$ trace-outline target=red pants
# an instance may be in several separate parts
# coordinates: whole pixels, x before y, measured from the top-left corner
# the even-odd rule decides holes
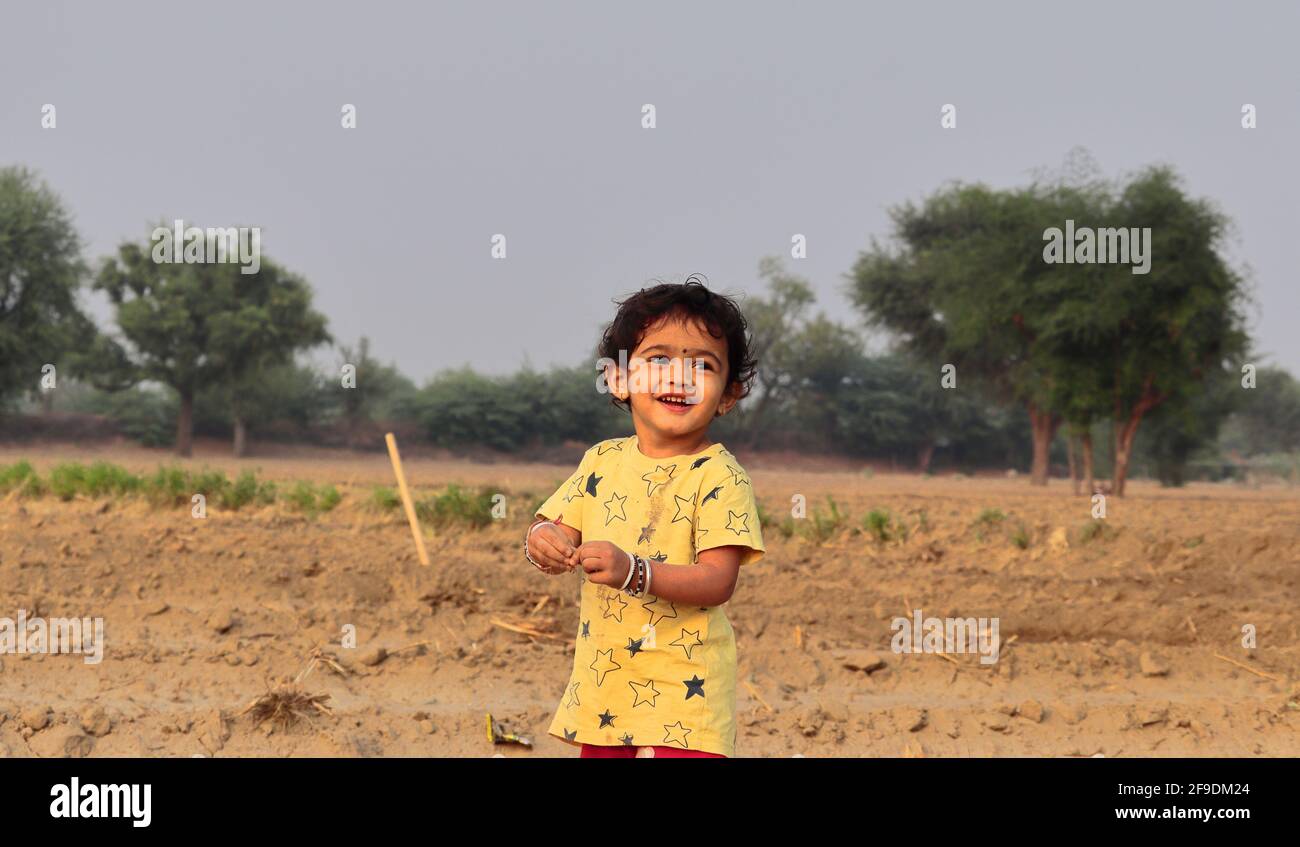
[[[690,750],[667,746],[640,747],[629,745],[593,745],[584,743],[581,747],[580,758],[629,758],[646,757],[669,758],[727,758],[720,754],[695,750]]]

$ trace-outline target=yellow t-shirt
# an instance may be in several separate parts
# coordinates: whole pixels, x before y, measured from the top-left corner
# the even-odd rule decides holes
[[[593,584],[584,577],[573,670],[548,733],[574,744],[664,746],[733,755],[736,734],[735,711],[736,655],[734,633],[722,607],[688,607],[647,595],[636,599],[613,587]],[[747,546],[741,564],[753,563],[765,553],[751,481],[732,454],[719,442],[694,455],[652,459],[639,451],[636,436],[603,441],[587,451],[575,474],[540,507],[537,513],[580,530],[583,541],[606,540],[624,550],[673,565],[695,564],[698,551],[728,545]]]

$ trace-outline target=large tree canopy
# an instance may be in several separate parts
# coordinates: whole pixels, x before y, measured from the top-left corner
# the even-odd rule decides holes
[[[55,366],[56,385],[63,366],[72,371],[79,369],[72,354],[94,336],[94,327],[78,308],[77,293],[86,270],[81,255],[79,240],[70,217],[59,198],[28,169],[0,168],[0,405],[20,394],[38,391],[46,364]]]
[[[1242,352],[1247,337],[1241,327],[1242,280],[1219,253],[1227,222],[1207,202],[1186,197],[1171,170],[1157,166],[1140,173],[1119,191],[1097,180],[1084,184],[1036,183],[1026,188],[1000,191],[981,186],[952,185],[917,205],[905,204],[892,210],[897,244],[893,249],[874,242],[852,270],[850,294],[869,321],[894,331],[904,349],[931,362],[955,364],[959,374],[991,388],[998,397],[1024,405],[1030,416],[1034,445],[1033,480],[1045,485],[1050,442],[1062,420],[1086,429],[1096,417],[1111,416],[1116,422],[1114,490],[1122,495],[1134,436],[1143,416],[1171,398],[1189,399],[1199,393],[1208,374]],[[1064,263],[1046,261],[1044,246],[1048,230],[1068,225],[1095,229],[1150,229],[1148,273],[1135,273],[1133,264],[1088,261]],[[1100,258],[1100,245],[1094,242],[1091,258]]]
[[[130,348],[127,354],[140,378],[161,382],[174,388],[180,397],[176,447],[181,456],[191,453],[194,396],[198,390],[216,386],[229,388],[237,454],[243,451],[245,414],[241,384],[258,377],[260,371],[290,362],[295,351],[328,341],[325,318],[311,308],[311,290],[304,280],[263,257],[257,273],[244,274],[236,263],[155,263],[149,244],[126,243],[102,266],[94,286],[107,292],[116,307],[118,325]]]

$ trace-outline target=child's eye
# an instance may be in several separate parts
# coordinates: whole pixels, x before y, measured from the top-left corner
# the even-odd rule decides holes
[[[659,354],[648,357],[647,361],[656,364],[669,364],[670,360],[668,356]]]
[[[712,370],[712,366],[709,362],[702,360],[696,360],[695,365],[696,369],[708,370]]]

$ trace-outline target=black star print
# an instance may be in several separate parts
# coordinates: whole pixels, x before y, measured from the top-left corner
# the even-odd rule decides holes
[[[618,716],[610,714],[607,708],[606,708],[605,712],[599,715],[600,720],[600,724],[598,728],[603,728],[606,726],[614,727],[613,721]]]
[[[633,737],[630,733],[626,733],[624,736],[619,739],[625,746],[632,746],[633,742]]]
[[[592,496],[597,496],[597,487],[599,483],[603,478],[596,475],[594,471],[588,476],[586,484],[586,493]]]
[[[688,689],[684,699],[688,700],[693,696],[705,697],[703,688],[704,680],[699,679],[697,675],[693,675],[692,679],[682,681]]]
[[[712,457],[708,456],[696,460],[692,463],[691,468],[696,469],[700,467]]]
[[[716,486],[701,499],[701,507],[711,499],[717,500],[722,486]]]
[[[633,639],[629,637],[628,642],[628,645],[624,648],[628,650],[630,657],[634,657],[639,652],[643,649],[642,646],[644,639]]]
[[[648,543],[650,541],[655,529],[652,524],[648,524],[642,528],[637,543],[638,544]]]
[[[654,555],[649,557],[652,560],[659,562],[664,562],[667,558],[666,554],[662,553],[661,551],[657,551]]]
[[[567,742],[568,741],[576,741],[576,730],[570,731],[566,728],[562,731]]]
[[[582,626],[581,637],[586,638],[590,637],[589,627],[590,625],[590,620],[582,622]]]

